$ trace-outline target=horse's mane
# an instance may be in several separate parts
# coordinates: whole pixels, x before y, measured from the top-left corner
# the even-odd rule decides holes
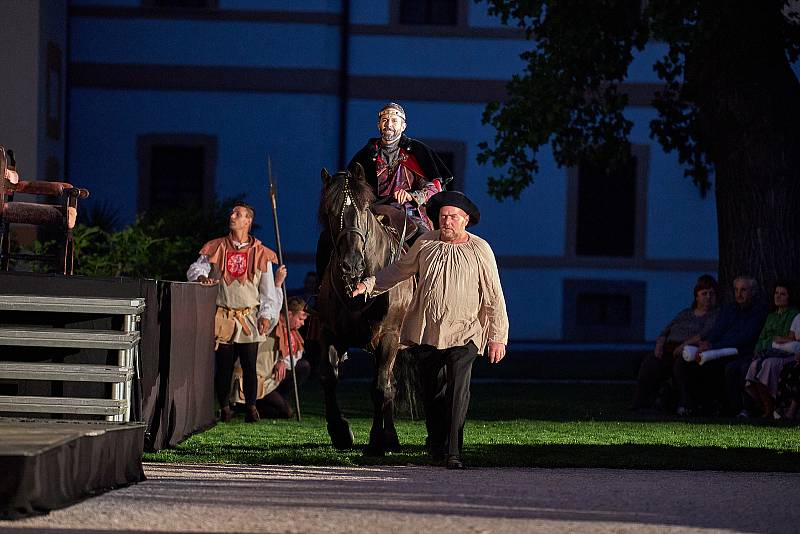
[[[344,200],[345,183],[349,188],[350,194],[353,201],[361,209],[374,203],[376,198],[372,188],[363,177],[348,171],[340,171],[333,175],[328,180],[324,181],[320,195],[320,203],[318,213],[318,220],[323,229],[328,227],[328,215],[341,210]]]

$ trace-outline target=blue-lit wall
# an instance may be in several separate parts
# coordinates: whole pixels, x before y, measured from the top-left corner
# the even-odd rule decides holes
[[[713,195],[704,200],[683,173],[674,154],[666,154],[650,139],[648,122],[656,115],[652,108],[632,105],[626,113],[635,123],[631,141],[650,147],[646,202],[644,258],[668,263],[674,267],[585,265],[568,259],[566,236],[572,222],[567,220],[567,170],[558,168],[548,153],[542,153],[541,172],[519,201],[498,202],[486,194],[486,178],[493,170],[476,164],[477,143],[494,138],[492,129],[481,124],[483,102],[447,101],[447,93],[401,101],[408,114],[408,134],[414,137],[465,143],[464,191],[482,208],[482,221],[475,231],[491,241],[498,256],[511,319],[512,339],[558,339],[562,337],[563,281],[568,278],[642,281],[646,283],[645,338],[652,339],[676,311],[689,303],[694,279],[717,258],[716,223]],[[270,245],[273,241],[267,201],[266,158],[270,154],[278,184],[284,249],[295,257],[308,259],[313,254],[318,233],[315,217],[322,166],[334,171],[338,165],[339,99],[335,93],[149,89],[94,87],[85,83],[71,87],[69,115],[69,173],[71,180],[91,190],[93,199],[116,203],[126,221],[135,216],[138,186],[137,137],[152,133],[201,134],[217,136],[216,192],[219,198],[246,192],[261,217],[261,237]],[[340,63],[340,28],[338,23],[235,19],[217,20],[130,15],[142,4],[137,0],[73,0],[70,22],[72,64],[119,64],[338,70]],[[369,30],[391,23],[390,0],[352,0],[351,23],[363,29],[350,37],[349,75],[397,79],[420,77],[453,80],[503,81],[523,67],[519,54],[531,44],[521,39],[487,33],[439,36]],[[393,87],[389,85],[369,97],[357,96],[348,100],[345,149],[349,157],[376,133],[376,112],[384,102],[395,99]],[[339,1],[219,0],[219,9],[231,12],[272,12],[337,15],[342,7]],[[654,44],[636,56],[627,82],[646,84],[659,83],[650,65],[665,49]],[[485,13],[485,5],[467,2],[469,27],[491,31],[502,27]],[[303,260],[290,264],[292,286],[299,286],[310,262]],[[114,16],[88,10],[99,7],[122,10]],[[530,258],[521,265],[503,260],[509,257]]]

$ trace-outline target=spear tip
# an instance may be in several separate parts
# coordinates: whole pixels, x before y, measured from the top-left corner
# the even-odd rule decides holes
[[[274,193],[275,185],[273,179],[272,172],[271,157],[268,153],[268,176],[270,187],[270,191]]]

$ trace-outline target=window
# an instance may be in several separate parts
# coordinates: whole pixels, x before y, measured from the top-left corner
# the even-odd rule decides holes
[[[462,185],[463,181],[460,176],[456,178],[454,169],[455,167],[455,156],[454,152],[445,150],[437,150],[436,152],[447,167],[453,174],[453,179],[445,186],[449,190],[454,190],[463,191],[463,187]]]
[[[588,292],[580,292],[577,297],[577,310],[576,325],[583,327],[603,326],[618,327],[626,327],[630,325],[631,319],[631,297],[627,294],[612,294]]]
[[[647,213],[647,180],[649,169],[649,145],[631,145],[632,158],[627,164],[609,171],[602,167],[585,162],[568,170],[565,257],[585,265],[622,266],[638,265],[645,261]]]
[[[644,338],[644,310],[646,285],[643,281],[616,280],[566,279],[563,286],[563,321],[562,325],[563,337],[567,340],[597,342],[624,341],[638,341]]]
[[[216,163],[216,139],[210,136],[194,135],[146,135],[139,138],[139,211],[154,211],[181,206],[195,206],[202,209],[208,209],[214,201],[214,180],[213,175]]]
[[[447,186],[448,190],[464,191],[464,173],[466,157],[466,147],[465,143],[458,141],[434,139],[422,139],[423,142],[436,152],[453,175],[453,179]]]
[[[459,24],[458,9],[459,0],[400,0],[399,15],[399,20],[400,24],[409,25],[441,25],[454,26]]]
[[[635,247],[636,197],[636,162],[634,157],[632,162],[623,167],[608,172],[595,166],[585,163],[581,164],[578,171],[578,189],[576,255],[584,256],[633,257]]]
[[[166,145],[151,147],[151,182],[157,186],[152,188],[150,194],[150,209],[168,208],[172,206],[183,205],[202,206],[202,194],[204,158],[204,146],[183,146]]]

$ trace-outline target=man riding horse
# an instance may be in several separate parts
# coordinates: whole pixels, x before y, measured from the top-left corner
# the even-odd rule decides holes
[[[429,198],[438,192],[452,179],[452,175],[440,158],[433,150],[420,141],[410,138],[404,134],[407,126],[405,112],[399,104],[389,103],[382,108],[378,115],[378,129],[381,137],[369,139],[366,145],[353,157],[347,167],[352,170],[357,162],[365,169],[365,176],[379,199],[392,197],[398,206],[402,206],[417,225],[420,234],[431,230],[430,222],[425,213],[425,206]]]
[[[419,235],[431,230],[430,222],[425,213],[425,205],[430,197],[443,189],[453,178],[452,174],[436,152],[422,142],[404,135],[407,126],[405,110],[398,104],[392,102],[383,106],[379,112],[377,125],[380,137],[369,139],[364,147],[358,151],[347,165],[352,172],[358,163],[364,170],[366,179],[378,200],[389,201],[402,214],[404,210],[410,222],[409,227],[416,227],[416,234],[410,237],[411,243]],[[316,265],[318,274],[323,272],[330,258],[332,245],[324,231],[318,243]]]
[[[371,276],[394,260],[401,245],[397,231],[382,224],[372,209],[376,199],[360,165],[355,165],[354,172],[344,171],[331,175],[323,168],[322,175],[323,188],[320,195],[319,220],[332,247],[332,257],[324,271],[317,301],[317,310],[320,323],[319,341],[322,352],[320,375],[325,397],[325,413],[329,435],[335,448],[345,449],[353,446],[353,435],[340,410],[336,396],[339,368],[345,353],[356,347],[372,352],[375,362],[371,397],[373,402],[373,422],[366,450],[368,454],[381,455],[387,450],[399,450],[399,442],[393,420],[395,360],[399,349],[399,333],[401,322],[413,292],[413,280],[409,280],[378,297],[369,301],[349,298],[354,285],[365,276]]]

